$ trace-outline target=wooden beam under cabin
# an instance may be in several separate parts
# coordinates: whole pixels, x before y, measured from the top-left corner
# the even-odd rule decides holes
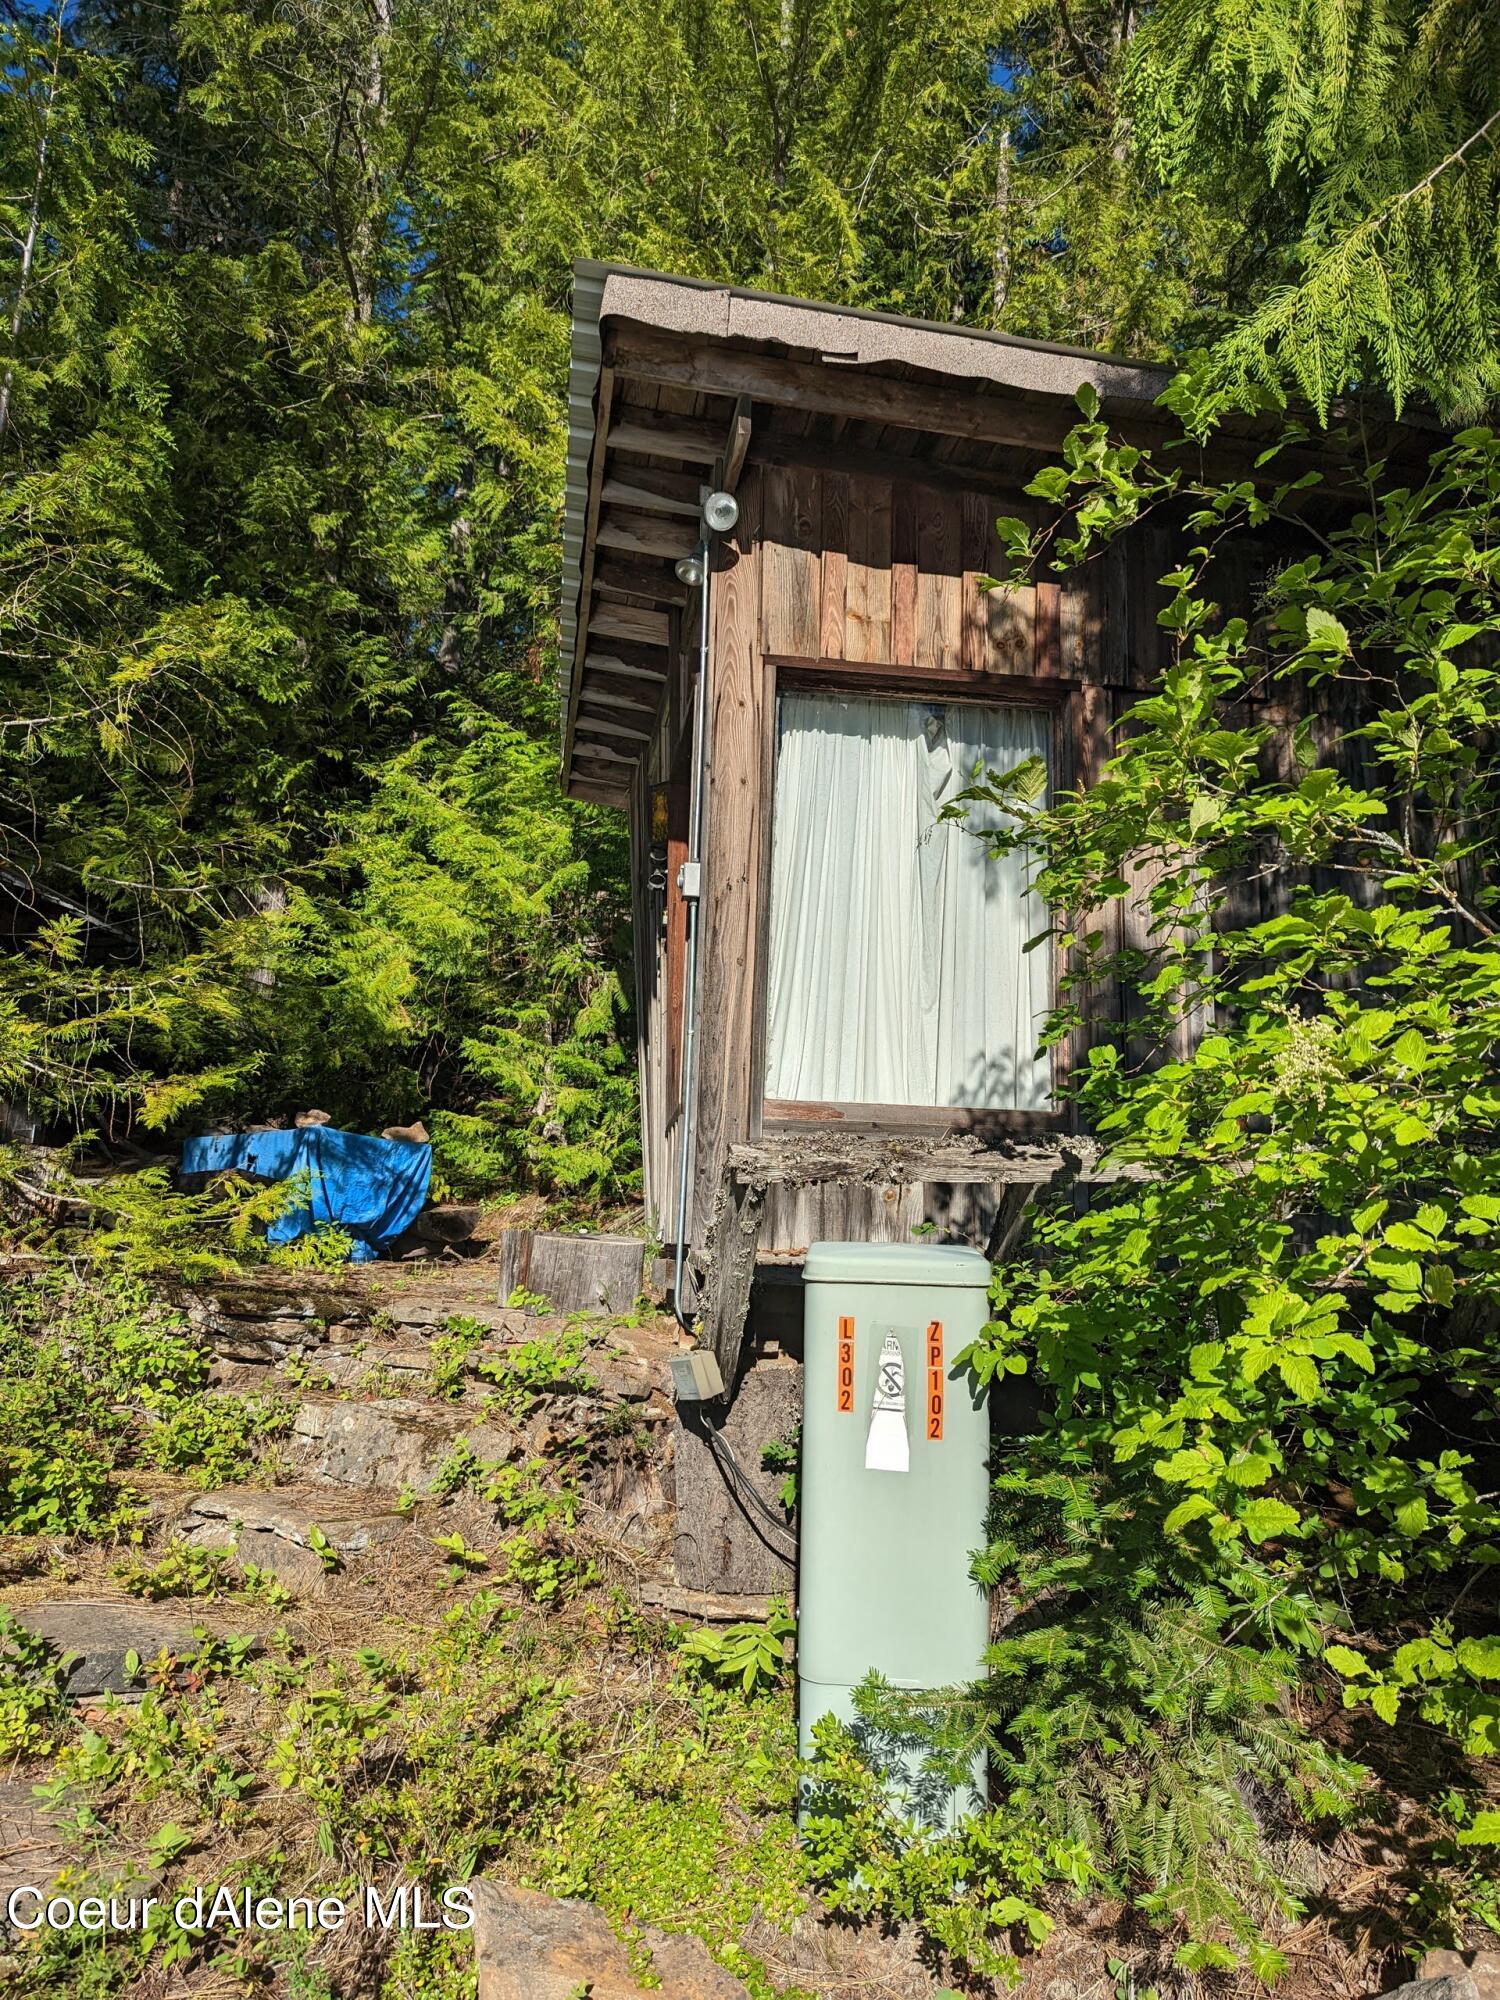
[[[766,1204],[766,1185],[743,1180],[730,1172],[720,1182],[706,1234],[702,1291],[697,1312],[699,1340],[714,1354],[729,1395],[734,1393],[745,1349],[745,1331]]]
[[[746,1184],[799,1186],[824,1182],[855,1182],[886,1186],[931,1182],[955,1185],[1029,1183],[1048,1184],[1062,1175],[1086,1181],[1137,1177],[1131,1168],[1100,1176],[1096,1168],[1103,1149],[1095,1139],[1069,1134],[983,1143],[974,1138],[865,1135],[811,1131],[805,1134],[766,1137],[758,1142],[731,1145],[727,1158],[727,1173]]]
[[[887,1188],[929,1183],[952,1186],[988,1185],[1015,1192],[1009,1209],[1023,1211],[1040,1188],[1094,1178],[1102,1147],[1091,1139],[1059,1135],[1055,1140],[982,1142],[975,1136],[905,1137],[810,1133],[730,1146],[703,1235],[698,1330],[700,1341],[714,1352],[731,1393],[743,1361],[748,1311],[769,1188],[826,1183],[858,1183]],[[996,1225],[1007,1212],[1004,1198]]]

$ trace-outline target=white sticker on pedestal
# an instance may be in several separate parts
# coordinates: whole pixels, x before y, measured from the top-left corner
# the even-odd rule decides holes
[[[909,1445],[906,1427],[906,1400],[904,1356],[899,1342],[893,1333],[887,1332],[877,1362],[876,1385],[865,1455],[865,1468],[869,1470],[906,1473],[909,1469]]]

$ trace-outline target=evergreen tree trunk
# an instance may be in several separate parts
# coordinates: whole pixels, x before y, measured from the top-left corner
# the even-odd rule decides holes
[[[34,263],[45,184],[52,118],[60,74],[64,20],[67,0],[58,0],[53,25],[53,68],[41,114],[37,141],[35,173],[29,205],[27,229],[21,248],[16,297],[10,324],[11,343],[13,351],[22,329],[27,293]],[[0,386],[0,448],[4,443],[8,431],[14,378],[14,362],[7,365]]]
[[[1001,134],[997,147],[994,207],[998,216],[992,267],[992,307],[995,326],[1002,326],[1009,295],[1011,258],[1011,137],[1008,129]]]

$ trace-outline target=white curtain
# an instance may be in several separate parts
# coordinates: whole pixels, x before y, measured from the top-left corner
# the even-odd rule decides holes
[[[1004,773],[1031,756],[1048,760],[1050,728],[1046,712],[1009,707],[797,693],[780,698],[772,848],[766,1095],[791,1100],[1042,1111],[1050,1106],[1050,1065],[1036,1057],[1037,1039],[1051,999],[1050,953],[1045,944],[1026,954],[1022,945],[1045,926],[1045,908],[1028,887],[1028,862],[1020,851],[995,859],[967,828],[994,827],[1005,817],[989,806],[971,808],[966,823],[939,821],[939,809],[970,783],[976,767]]]

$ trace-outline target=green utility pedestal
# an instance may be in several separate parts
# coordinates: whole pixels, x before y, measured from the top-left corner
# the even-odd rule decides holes
[[[806,1257],[804,1413],[801,1450],[798,1612],[799,1744],[804,1759],[812,1754],[812,1724],[828,1713],[856,1726],[870,1764],[882,1771],[909,1817],[935,1825],[952,1824],[981,1801],[983,1764],[975,1769],[972,1793],[923,1778],[921,1747],[876,1736],[854,1720],[852,1691],[872,1668],[896,1687],[941,1688],[978,1679],[988,1638],[988,1598],[969,1576],[970,1555],[982,1543],[988,1484],[989,1422],[986,1398],[952,1360],[986,1324],[990,1268],[979,1252],[956,1247],[818,1243]]]

